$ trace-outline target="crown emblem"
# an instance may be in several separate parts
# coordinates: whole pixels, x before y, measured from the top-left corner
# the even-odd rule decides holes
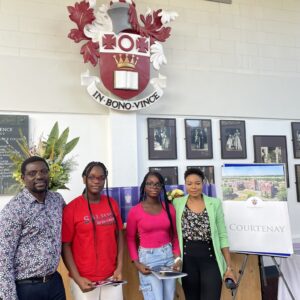
[[[135,57],[135,55],[131,55],[131,59],[130,60],[128,54],[125,54],[125,59],[124,56],[122,54],[118,54],[118,59],[116,55],[113,56],[115,60],[116,64],[118,68],[122,69],[126,68],[127,69],[135,69],[135,67],[138,61],[138,57]]]
[[[257,205],[257,200],[256,199],[252,199],[252,203],[253,205]]]

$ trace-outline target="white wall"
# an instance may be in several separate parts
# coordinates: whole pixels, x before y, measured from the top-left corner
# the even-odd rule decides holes
[[[87,69],[87,65],[83,65],[83,59],[79,52],[81,48],[67,37],[69,30],[74,27],[68,16],[67,6],[72,5],[77,1],[49,0],[0,0],[0,80],[1,84],[0,95],[0,104],[1,110],[14,111],[55,112],[102,114],[107,114],[107,110],[88,97],[86,92],[80,85],[80,73]]]
[[[296,0],[234,0],[231,5],[198,0],[192,1],[182,1],[168,1],[168,8],[178,10],[179,16],[175,23],[171,38],[167,41],[168,66],[160,71],[168,75],[168,87],[165,99],[159,104],[152,107],[145,113],[158,114],[162,113],[173,114],[260,117],[285,118],[298,118],[299,99],[300,43],[300,3]]]

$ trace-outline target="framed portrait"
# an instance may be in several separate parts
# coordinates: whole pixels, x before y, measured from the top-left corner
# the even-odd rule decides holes
[[[163,119],[161,118],[147,118],[148,132],[148,151],[150,160],[163,159],[177,159],[176,131],[176,119],[170,118]]]
[[[255,163],[285,163],[285,168],[287,183],[288,188],[289,186],[288,166],[287,155],[286,136],[266,136],[257,135],[253,136],[254,146],[254,151]]]
[[[209,159],[213,158],[212,141],[212,135],[211,120],[201,119],[185,119],[185,129],[186,151],[186,159]]]
[[[162,175],[165,181],[165,185],[178,185],[178,167],[174,166],[170,167],[149,167],[149,171],[153,171],[158,172]]]
[[[295,170],[296,186],[297,198],[297,202],[300,202],[300,165],[298,164],[295,165]]]
[[[187,166],[187,169],[194,168],[198,168],[203,172],[205,177],[204,179],[204,183],[209,184],[215,184],[214,166],[210,165],[206,166]]]
[[[291,123],[292,131],[292,136],[293,148],[294,158],[300,158],[300,122],[293,122]]]
[[[221,147],[221,159],[243,159],[247,158],[246,140],[245,125],[245,121],[237,120],[220,120],[220,125]]]

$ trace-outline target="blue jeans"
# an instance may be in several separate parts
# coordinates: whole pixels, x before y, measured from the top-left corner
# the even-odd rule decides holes
[[[152,274],[148,275],[144,275],[139,272],[140,285],[140,289],[143,294],[144,300],[173,300],[175,293],[176,279],[168,279],[160,280]],[[139,261],[150,268],[158,266],[162,266],[171,267],[174,263],[174,259],[172,251],[172,246],[170,243],[158,248],[139,248]]]
[[[44,283],[43,282],[33,283],[16,283],[17,294],[19,300],[66,300],[65,292],[63,282],[61,276],[58,272],[55,272],[54,276],[48,281]]]

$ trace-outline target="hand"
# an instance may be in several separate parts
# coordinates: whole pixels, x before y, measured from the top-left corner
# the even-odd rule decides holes
[[[134,261],[134,263],[138,271],[145,275],[147,275],[151,273],[150,268],[141,263],[137,261]]]
[[[122,272],[120,267],[117,267],[115,271],[112,276],[112,280],[115,281],[121,281],[122,279]]]
[[[236,284],[237,282],[237,281],[232,269],[227,269],[224,275],[223,280],[227,279],[225,278],[231,278]]]
[[[177,259],[177,261],[173,264],[172,268],[176,271],[180,271],[182,267],[182,260],[181,259]]]
[[[76,282],[82,291],[83,293],[91,291],[95,289],[95,287],[93,283],[93,282],[88,279],[84,277],[79,277],[76,281]]]

